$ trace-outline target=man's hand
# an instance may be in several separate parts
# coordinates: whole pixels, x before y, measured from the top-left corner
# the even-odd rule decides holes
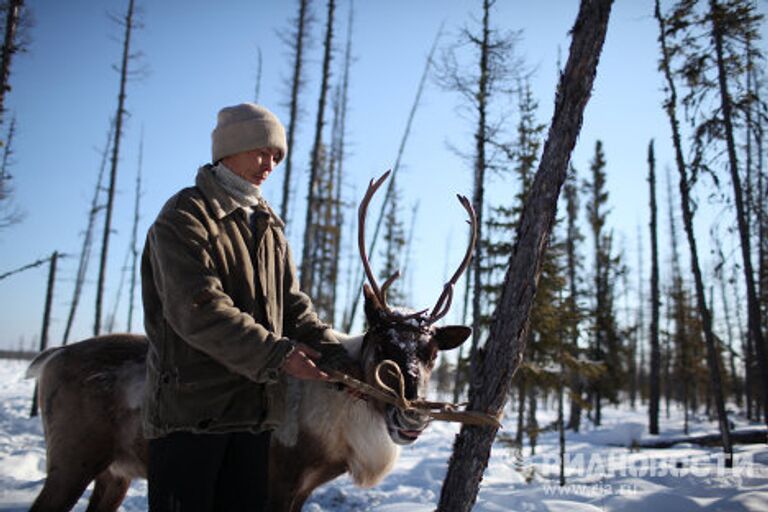
[[[320,370],[316,365],[314,361],[322,357],[321,353],[300,342],[293,351],[288,356],[282,364],[282,370],[293,377],[304,380],[329,380],[328,374]]]

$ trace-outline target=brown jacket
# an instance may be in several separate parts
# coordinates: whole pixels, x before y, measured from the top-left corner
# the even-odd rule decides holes
[[[270,396],[266,385],[276,381],[278,368],[293,345],[292,340],[305,341],[318,340],[326,334],[327,326],[319,321],[307,296],[299,290],[295,267],[283,231],[283,223],[268,207],[254,212],[250,227],[245,211],[215,180],[213,167],[205,166],[198,171],[195,186],[181,191],[168,201],[149,230],[142,259],[142,281],[146,331],[150,341],[144,409],[144,428],[146,437],[155,438],[174,431],[215,432],[238,430],[258,430],[272,426],[280,419],[270,418],[270,425],[264,425]]]

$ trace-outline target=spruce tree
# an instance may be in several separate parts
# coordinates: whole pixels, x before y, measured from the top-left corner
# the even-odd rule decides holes
[[[601,413],[602,401],[604,397],[615,403],[618,399],[617,391],[620,387],[624,374],[624,362],[622,341],[619,334],[615,313],[615,288],[616,278],[622,271],[619,258],[613,251],[613,234],[606,229],[608,193],[606,185],[605,159],[602,143],[599,139],[595,145],[595,152],[590,165],[591,177],[583,184],[588,199],[586,210],[593,241],[592,307],[591,316],[591,359],[604,363],[606,374],[591,386],[593,410],[593,420],[596,425],[600,425],[602,420]]]

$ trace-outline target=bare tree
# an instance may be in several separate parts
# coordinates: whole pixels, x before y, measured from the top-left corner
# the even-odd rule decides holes
[[[103,177],[107,162],[110,146],[112,142],[114,130],[114,121],[110,119],[110,124],[104,148],[92,199],[88,214],[88,218],[81,248],[72,299],[61,344],[66,345],[69,339],[85,281],[92,250],[94,233],[99,212],[103,209],[103,205],[99,204],[99,198],[101,194]]]
[[[651,298],[650,351],[650,386],[649,409],[649,433],[653,435],[659,435],[660,376],[660,371],[659,318],[660,299],[659,284],[657,222],[656,184],[655,169],[655,160],[653,140],[651,140],[648,147],[648,161],[649,171],[648,178],[650,194],[649,194],[651,254],[651,278],[650,282]]]
[[[112,153],[105,214],[105,218],[101,250],[99,272],[97,284],[94,321],[94,335],[99,335],[101,330],[103,299],[105,283],[109,241],[112,229],[112,216],[119,158],[120,144],[126,112],[125,108],[126,88],[129,72],[129,61],[131,57],[130,48],[132,31],[139,26],[134,14],[134,0],[130,0],[125,15],[120,19],[116,21],[122,25],[124,29],[117,110],[114,118],[115,120],[114,139],[112,145]]]
[[[605,37],[612,0],[582,0],[577,18],[572,29],[572,41],[569,57],[559,82],[551,125],[531,191],[522,214],[520,231],[506,277],[496,319],[491,328],[477,383],[470,390],[469,409],[500,415],[504,408],[511,379],[520,364],[528,328],[528,316],[532,306],[542,261],[542,255],[554,221],[559,193],[567,173],[569,160],[582,123],[584,109],[591,93],[598,62]],[[443,484],[438,511],[469,511],[475,503],[481,477],[487,465],[496,428],[464,426],[456,439],[447,474]]]
[[[325,122],[325,109],[331,73],[331,65],[333,45],[333,35],[335,0],[328,0],[327,17],[324,45],[324,54],[322,68],[320,92],[318,102],[314,141],[311,154],[307,196],[300,279],[302,290],[308,290],[312,289],[313,279],[312,270],[315,232],[313,220],[317,207],[316,200],[320,184],[318,177],[321,171],[321,155],[324,145],[322,139]]]
[[[24,213],[15,203],[13,197],[13,187],[11,183],[13,178],[10,169],[13,162],[13,141],[16,129],[16,119],[14,115],[9,124],[5,142],[2,146],[2,160],[0,163],[0,230],[23,221]]]
[[[290,196],[292,181],[293,153],[296,131],[300,115],[299,96],[304,84],[303,75],[304,53],[308,40],[308,34],[312,18],[309,11],[309,0],[299,0],[299,11],[295,23],[296,27],[291,38],[284,39],[291,49],[293,58],[293,65],[289,105],[289,117],[287,127],[287,151],[283,173],[283,192],[280,210],[280,215],[283,221],[289,223],[288,209],[290,202]]]
[[[131,257],[130,275],[129,296],[128,311],[126,327],[126,332],[132,332],[132,327],[133,316],[135,301],[136,280],[137,276],[138,264],[140,255],[138,233],[138,226],[140,219],[140,206],[143,158],[144,136],[144,132],[142,128],[139,150],[135,187],[134,204],[134,210],[131,237],[129,249]]]

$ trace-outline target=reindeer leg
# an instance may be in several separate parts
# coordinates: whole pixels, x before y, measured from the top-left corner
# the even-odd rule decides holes
[[[30,508],[30,512],[57,512],[71,510],[85,490],[92,478],[83,473],[77,474],[68,473],[54,468],[49,471],[42,490]]]
[[[91,496],[86,512],[113,512],[117,510],[122,502],[126,494],[130,484],[130,480],[124,477],[114,475],[108,468],[96,477],[94,490]]]

